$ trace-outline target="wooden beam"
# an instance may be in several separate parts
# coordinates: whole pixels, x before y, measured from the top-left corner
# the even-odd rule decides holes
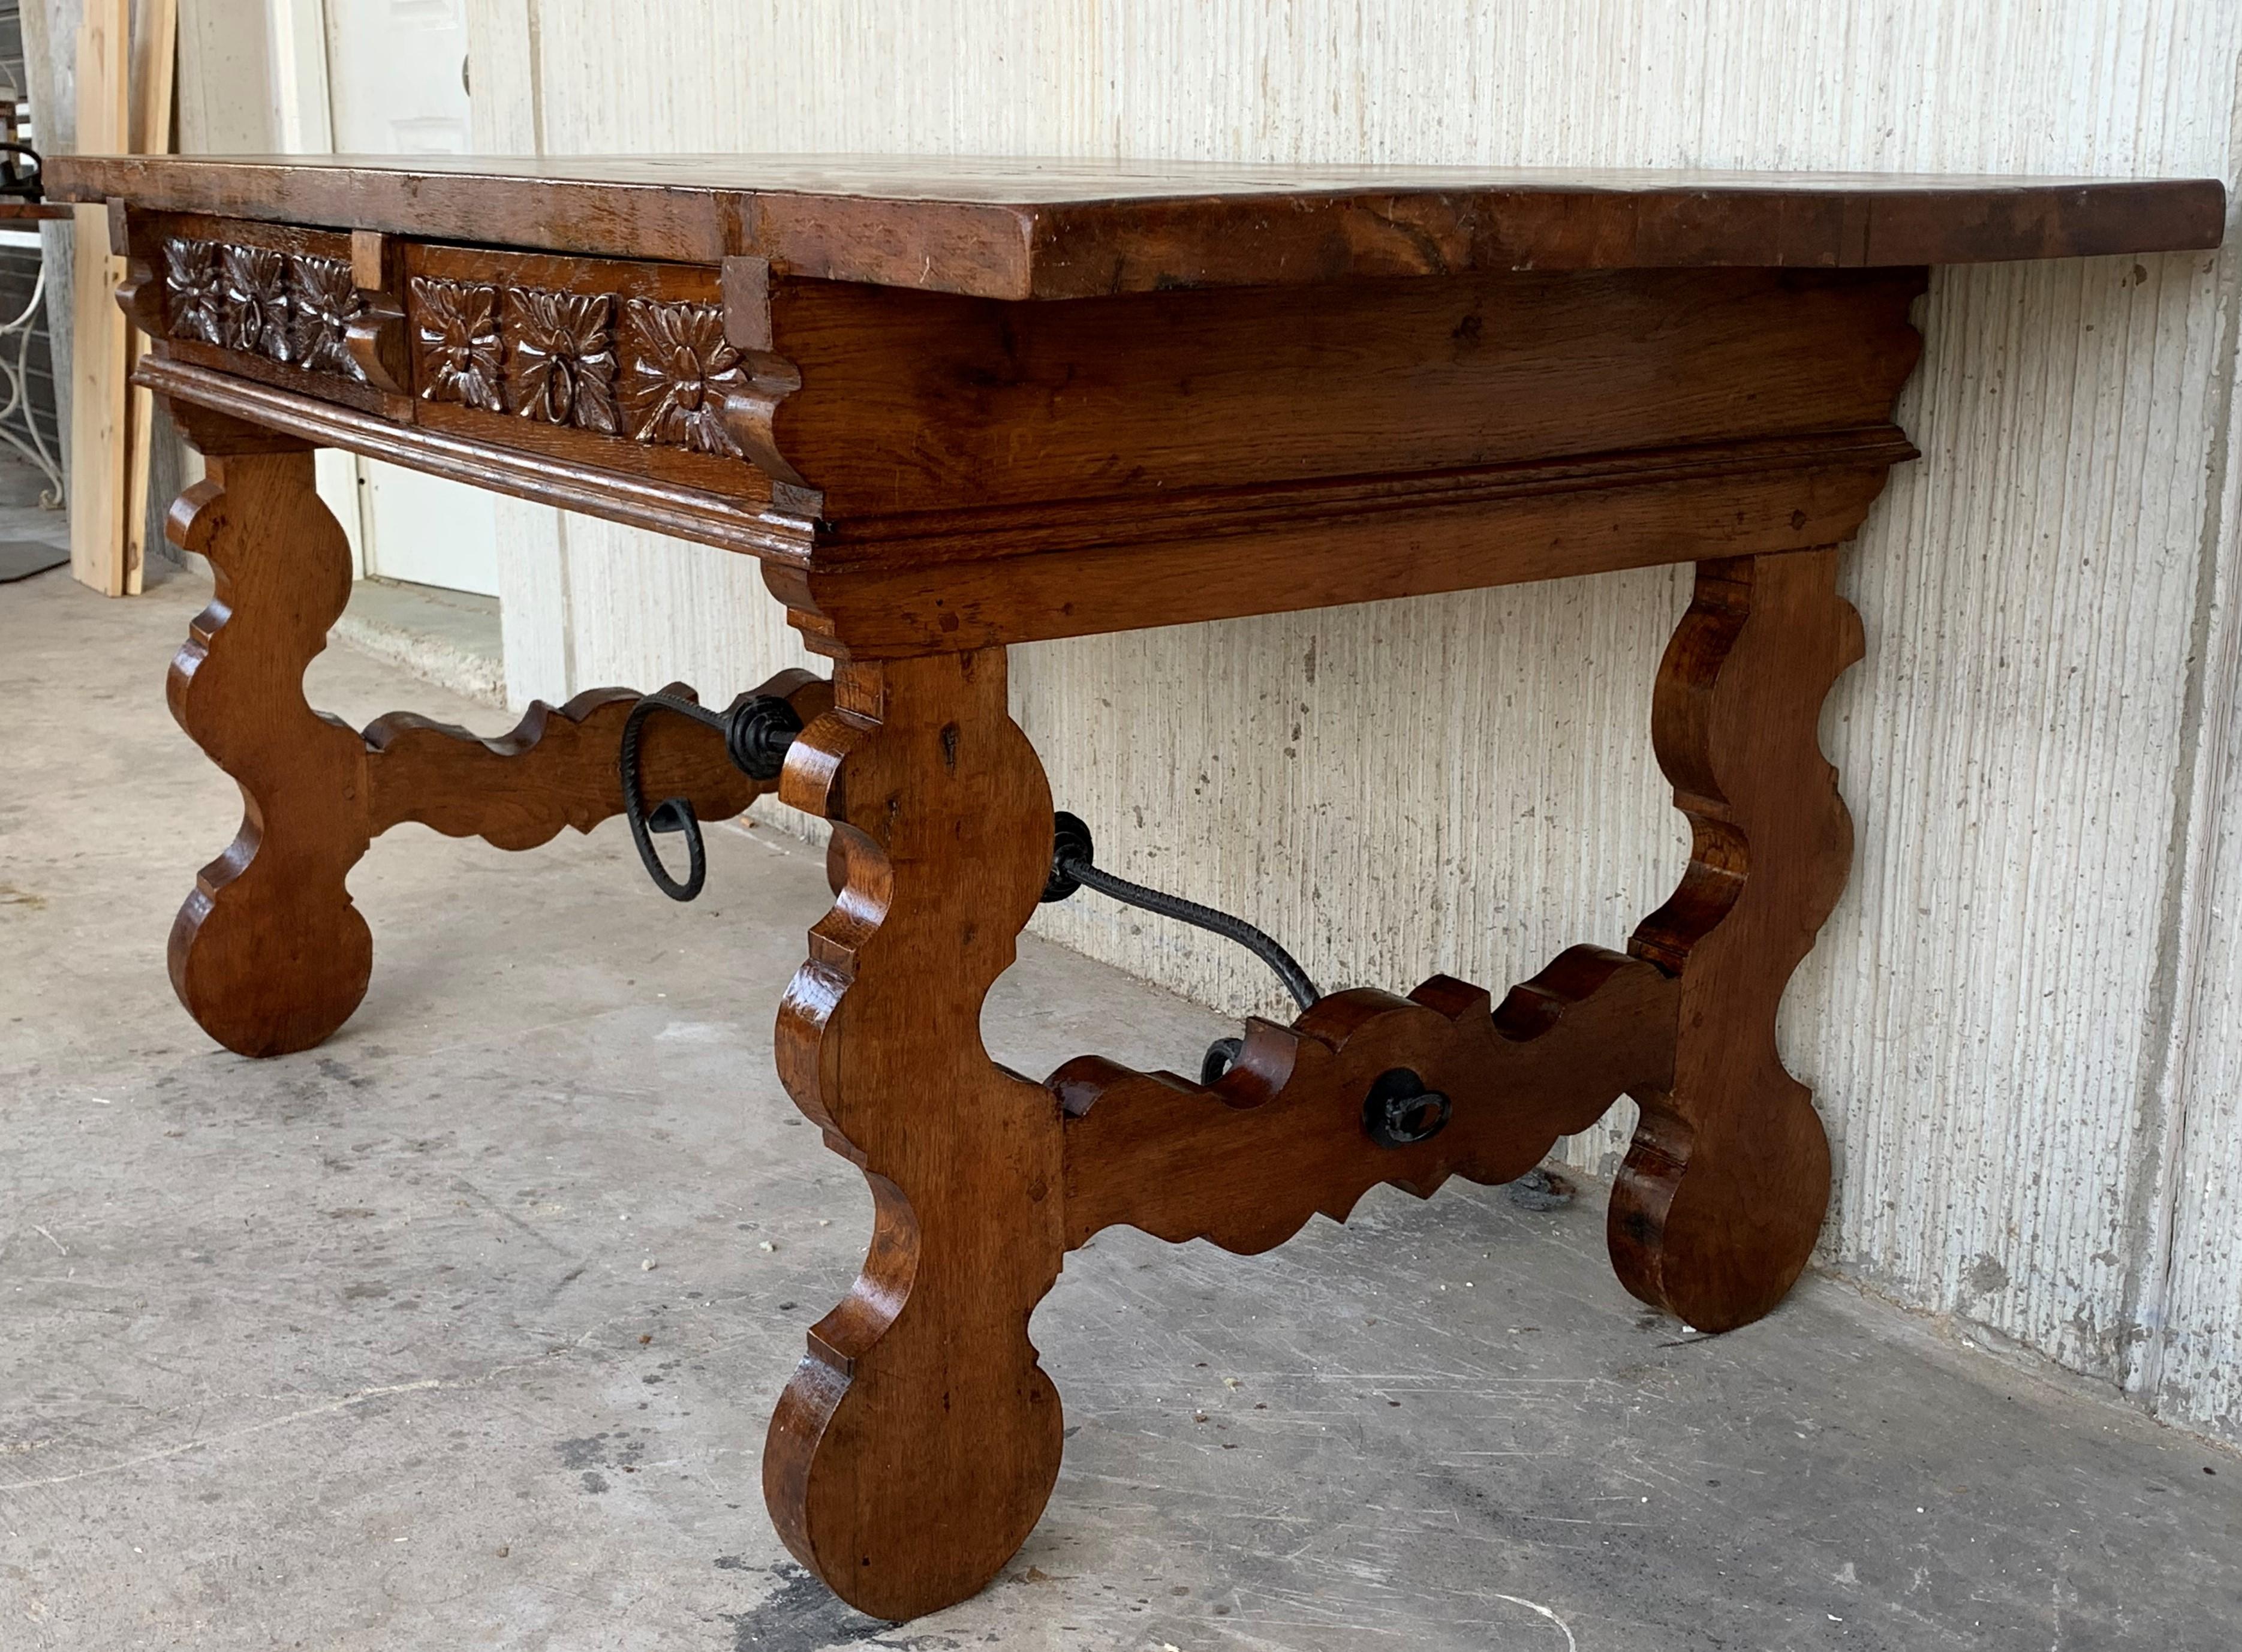
[[[129,587],[123,515],[128,326],[112,296],[123,276],[123,260],[111,253],[108,212],[102,204],[77,208],[73,285],[73,399],[69,496],[72,573],[78,581],[110,595],[124,594]],[[124,148],[131,130],[126,62],[130,48],[129,0],[88,0],[77,51],[77,144],[81,153],[114,153]]]

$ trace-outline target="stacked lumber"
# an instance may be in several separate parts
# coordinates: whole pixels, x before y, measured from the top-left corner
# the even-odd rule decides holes
[[[146,557],[150,447],[154,412],[148,392],[128,389],[129,374],[147,341],[131,329],[112,296],[125,275],[121,251],[111,252],[109,215],[100,205],[75,207],[72,331],[72,408],[68,496],[73,576],[108,595],[138,594]],[[77,150],[82,153],[164,152],[170,147],[178,0],[145,0],[136,73],[129,0],[88,0],[77,44]]]

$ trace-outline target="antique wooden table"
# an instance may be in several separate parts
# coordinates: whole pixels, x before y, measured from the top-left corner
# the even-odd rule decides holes
[[[346,540],[313,492],[312,449],[327,445],[751,555],[832,675],[766,684],[800,716],[777,795],[832,822],[835,900],[778,1011],[777,1064],[791,1095],[872,1186],[876,1230],[856,1287],[818,1326],[770,1424],[764,1491],[791,1551],[856,1607],[903,1619],[977,1590],[1023,1542],[1055,1483],[1062,1415],[1026,1331],[1067,1250],[1111,1223],[1257,1252],[1386,1181],[1428,1195],[1448,1176],[1507,1182],[1629,1093],[1641,1119],[1609,1207],[1610,1252],[1628,1290],[1708,1331],[1765,1314],[1805,1266],[1829,1192],[1824,1131],[1775,1047],[1776,1003],[1848,876],[1851,825],[1816,735],[1821,700],[1863,647],[1836,560],[1908,444],[1891,412],[1920,347],[1909,315],[1933,264],[2213,247],[2225,216],[2219,183],[1231,168],[731,158],[502,162],[57,158],[54,191],[107,207],[129,313],[157,342],[139,371],[209,463],[172,512],[171,537],[211,560],[218,588],[171,670],[178,721],[245,791],[241,834],[199,876],[171,935],[171,976],[188,1011],[222,1044],[258,1057],[314,1046],[352,1013],[369,978],[372,940],[345,879],[373,836],[404,820],[520,850],[623,809],[617,754],[634,691],[590,692],[493,742],[400,714],[358,732],[310,708],[301,680],[349,593]],[[1696,564],[1695,597],[1664,656],[1651,709],[1657,750],[1695,838],[1681,886],[1620,951],[1576,946],[1501,1000],[1454,978],[1330,993],[1289,1026],[1252,1023],[1235,1065],[1209,1085],[1082,1057],[1039,1084],[991,1063],[977,1018],[1052,870],[1055,813],[1038,758],[1006,713],[1008,644],[1681,561]],[[710,728],[666,717],[645,723],[646,795],[735,813],[762,790]],[[1376,1115],[1397,1074],[1440,1106]]]

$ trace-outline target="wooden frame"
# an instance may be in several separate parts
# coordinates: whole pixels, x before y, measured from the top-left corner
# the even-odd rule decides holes
[[[1823,696],[1863,650],[1861,621],[1838,592],[1839,553],[1910,447],[1892,409],[1920,348],[1909,313],[1930,262],[2212,246],[2224,218],[2219,185],[1125,171],[963,163],[932,175],[867,162],[567,162],[530,174],[269,163],[87,160],[57,165],[61,189],[112,205],[128,311],[158,342],[138,373],[211,461],[172,515],[173,539],[210,557],[219,591],[172,668],[174,711],[249,799],[241,836],[200,877],[171,937],[174,984],[211,1035],[249,1055],[309,1048],[348,1017],[371,969],[371,936],[343,881],[376,834],[406,818],[520,849],[619,811],[615,751],[631,692],[599,690],[491,742],[400,715],[354,732],[305,704],[300,680],[347,595],[347,552],[312,487],[311,447],[327,444],[750,554],[834,677],[774,680],[802,719],[776,790],[832,824],[834,903],[777,1014],[777,1064],[792,1096],[871,1185],[876,1227],[856,1286],[818,1326],[771,1422],[764,1490],[788,1547],[855,1606],[899,1619],[954,1602],[987,1582],[1032,1528],[1057,1475],[1061,1406],[1026,1331],[1067,1250],[1112,1223],[1256,1252],[1387,1182],[1428,1197],[1448,1176],[1509,1181],[1628,1094],[1642,1110],[1608,1219],[1614,1266],[1629,1291],[1709,1332],[1767,1313],[1808,1262],[1828,1200],[1829,1152],[1809,1096],[1779,1059],[1775,1007],[1847,878],[1851,825],[1815,729]],[[1576,946],[1502,998],[1453,978],[1331,993],[1288,1026],[1253,1023],[1236,1065],[1212,1084],[1080,1057],[1038,1084],[993,1064],[971,1031],[1051,871],[1054,810],[1040,762],[1005,708],[1006,647],[1014,642],[1686,561],[1696,591],[1660,667],[1651,723],[1694,845],[1681,885],[1620,951]],[[735,811],[757,793],[706,729],[662,721],[646,751],[652,794]],[[1447,1128],[1397,1146],[1365,1125],[1368,1091],[1401,1070],[1450,1098]]]
[[[79,206],[73,231],[71,396],[68,495],[72,575],[77,581],[107,595],[131,594],[139,589],[140,570],[129,561],[127,510],[129,328],[104,299],[118,281],[105,214],[97,206]],[[130,146],[130,0],[91,0],[85,9],[76,43],[77,119],[80,144],[85,147]]]

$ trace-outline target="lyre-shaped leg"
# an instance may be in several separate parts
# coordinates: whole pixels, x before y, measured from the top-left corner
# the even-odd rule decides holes
[[[348,601],[352,578],[347,541],[315,491],[311,448],[292,438],[177,402],[172,413],[207,456],[207,477],[174,503],[167,529],[176,543],[210,560],[217,588],[171,666],[168,695],[178,722],[244,792],[244,822],[232,846],[203,870],[173,926],[169,950],[171,978],[183,1004],[214,1039],[245,1056],[281,1055],[318,1045],[356,1010],[371,977],[372,937],[344,882],[374,836],[407,820],[514,850],[542,845],[567,827],[585,832],[623,809],[618,762],[621,727],[640,695],[623,688],[587,690],[558,709],[534,702],[512,732],[490,740],[407,713],[393,713],[359,732],[308,706],[302,678]],[[704,820],[737,814],[771,787],[733,765],[722,734],[690,722],[659,719],[640,744],[640,776],[651,798],[685,797]],[[799,718],[816,718],[831,702],[823,680],[789,669],[753,692],[789,699]]]
[[[1836,551],[1824,550],[1700,563],[1694,600],[1661,662],[1654,707],[1655,750],[1695,834],[1690,863],[1674,896],[1639,927],[1630,950],[1680,976],[1681,997],[1672,1088],[1638,1093],[1642,1117],[1611,1201],[1608,1235],[1616,1271],[1633,1293],[1708,1332],[1749,1324],[1775,1306],[1804,1267],[1819,1232],[1829,1192],[1829,1147],[1809,1091],[1783,1068],[1775,1044],[1775,1015],[1787,983],[1837,900],[1850,870],[1852,824],[1816,737],[1820,708],[1831,685],[1863,652],[1859,616],[1836,591]]]
[[[1063,1247],[1060,1111],[1051,1092],[992,1064],[978,1033],[983,997],[1014,958],[1016,937],[1035,908],[1051,861],[1052,808],[1040,763],[1007,711],[1003,650],[840,666],[833,709],[798,736],[780,784],[782,799],[833,822],[839,890],[782,1006],[776,1033],[781,1073],[798,1105],[865,1174],[875,1197],[875,1233],[851,1294],[819,1324],[772,1420],[764,1461],[765,1495],[787,1547],[847,1602],[877,1616],[907,1619],[964,1599],[988,1581],[1029,1534],[1055,1483],[1061,1452],[1060,1403],[1027,1337],[1030,1313],[1057,1278]]]
[[[197,617],[168,676],[169,702],[179,724],[243,791],[245,816],[232,845],[201,871],[172,928],[169,947],[170,974],[182,1004],[214,1039],[243,1055],[271,1056],[313,1047],[344,1023],[362,998],[371,973],[372,937],[344,882],[369,843],[365,746],[355,730],[312,710],[304,695],[303,675],[348,599],[352,573],[345,534],[315,493],[312,451],[273,442],[274,450],[211,454],[206,476],[175,502],[167,530],[176,544],[207,557],[216,575],[213,601]]]

